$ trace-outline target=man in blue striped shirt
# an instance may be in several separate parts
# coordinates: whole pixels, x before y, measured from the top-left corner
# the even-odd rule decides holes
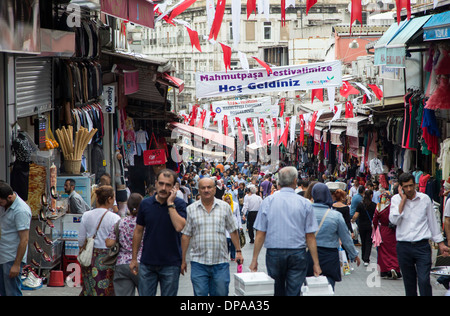
[[[252,261],[250,267],[251,271],[257,271],[259,254],[263,244],[266,248],[266,264],[268,273],[275,281],[275,296],[298,296],[305,279],[307,270],[306,249],[307,246],[314,262],[313,270],[316,277],[321,274],[318,258],[315,236],[318,226],[311,203],[306,199],[295,193],[298,173],[296,167],[285,167],[279,171],[279,183],[281,190],[263,200],[253,227],[257,230]]]

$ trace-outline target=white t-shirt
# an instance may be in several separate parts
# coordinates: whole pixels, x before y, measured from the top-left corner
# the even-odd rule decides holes
[[[82,215],[80,223],[79,236],[79,242],[80,248],[84,243],[85,239],[94,235],[101,218],[107,210],[102,208],[97,208],[86,212]],[[98,230],[94,243],[94,248],[107,249],[105,241],[111,230],[118,220],[120,220],[120,216],[110,211],[108,211],[104,217]]]

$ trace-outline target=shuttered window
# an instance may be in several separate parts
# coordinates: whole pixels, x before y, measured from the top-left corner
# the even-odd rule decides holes
[[[41,113],[48,111],[52,109],[52,62],[51,58],[25,57],[18,57],[15,61],[15,71],[16,77],[15,81],[16,87],[16,101],[17,117],[24,117],[34,115],[39,111]]]

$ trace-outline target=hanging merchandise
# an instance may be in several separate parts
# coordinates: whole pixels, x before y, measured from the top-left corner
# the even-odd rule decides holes
[[[450,76],[441,75],[438,80],[439,83],[435,91],[431,95],[426,104],[425,109],[435,110],[438,109],[450,109],[450,82],[449,80]]]
[[[154,140],[155,146],[158,146],[158,143],[154,134],[155,133],[152,133],[149,144],[148,149],[144,151],[143,156],[144,161],[144,165],[148,166],[150,165],[154,166],[155,165],[161,165],[166,163],[167,162],[165,150],[163,149],[151,149],[151,147]]]

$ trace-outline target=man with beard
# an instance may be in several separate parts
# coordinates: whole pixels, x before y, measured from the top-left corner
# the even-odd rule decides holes
[[[23,265],[26,263],[30,224],[32,215],[30,207],[17,195],[7,183],[0,181],[0,229],[1,233],[0,244],[0,296],[22,296],[20,275]]]
[[[167,169],[163,169],[157,174],[156,187],[156,194],[142,201],[138,213],[134,232],[132,248],[132,259],[130,265],[131,271],[135,274],[139,274],[139,287],[138,291],[140,296],[155,296],[157,288],[158,280],[160,284],[161,296],[177,296],[181,263],[181,231],[184,227],[186,222],[186,204],[184,200],[176,197],[176,191],[175,184],[177,181],[177,175],[174,171]],[[138,265],[137,256],[141,242],[144,236],[143,247],[140,265]]]
[[[76,183],[74,179],[67,179],[65,182],[64,187],[65,193],[69,195],[68,201],[69,203],[69,207],[70,213],[81,214],[91,209],[90,207],[84,200],[75,190]]]

